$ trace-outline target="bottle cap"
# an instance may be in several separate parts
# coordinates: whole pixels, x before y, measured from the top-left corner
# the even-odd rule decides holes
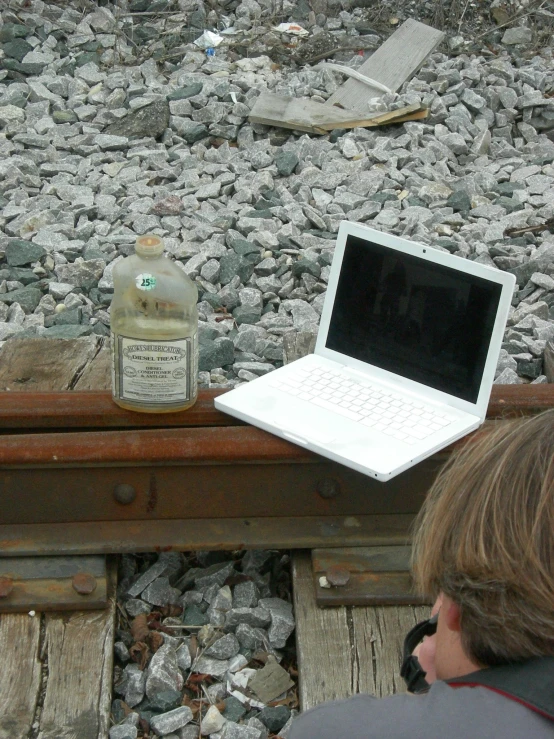
[[[164,242],[160,237],[154,234],[145,234],[137,238],[135,247],[135,251],[139,256],[152,257],[162,255],[164,250]]]

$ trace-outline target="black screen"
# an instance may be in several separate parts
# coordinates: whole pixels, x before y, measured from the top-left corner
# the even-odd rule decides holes
[[[475,403],[477,399],[501,292],[499,284],[355,237],[348,236],[326,343],[327,348],[468,401]]]

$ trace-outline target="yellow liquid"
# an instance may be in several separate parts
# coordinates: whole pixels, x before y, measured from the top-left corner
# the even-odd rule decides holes
[[[197,329],[197,323],[193,320],[187,320],[179,310],[175,311],[175,305],[162,304],[152,299],[148,300],[143,293],[140,297],[141,305],[139,311],[123,307],[115,310],[111,316],[111,330],[115,337],[119,335],[129,338],[147,341],[188,339],[196,337]],[[150,402],[146,405],[120,398],[114,393],[112,398],[117,405],[128,410],[150,413],[167,413],[185,410],[193,406],[197,400],[196,369],[196,360],[193,356],[192,384],[190,400],[176,404],[161,403],[157,405]],[[120,388],[119,362],[116,357],[112,357],[115,378],[114,383],[114,388]],[[138,305],[135,298],[133,306]],[[196,339],[192,345],[196,346]]]

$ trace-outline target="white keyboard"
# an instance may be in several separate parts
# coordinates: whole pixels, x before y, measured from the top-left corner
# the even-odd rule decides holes
[[[321,368],[299,369],[281,379],[279,372],[270,383],[273,387],[320,407],[328,409],[345,417],[412,445],[449,425],[455,418],[446,412],[439,411],[423,403],[374,385],[369,381],[358,381],[345,377],[338,371]]]

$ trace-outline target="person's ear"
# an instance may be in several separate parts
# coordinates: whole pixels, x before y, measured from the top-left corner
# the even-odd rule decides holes
[[[461,631],[461,610],[458,605],[449,599],[446,603],[444,599],[441,608],[444,615],[445,624],[450,631],[458,632]]]

